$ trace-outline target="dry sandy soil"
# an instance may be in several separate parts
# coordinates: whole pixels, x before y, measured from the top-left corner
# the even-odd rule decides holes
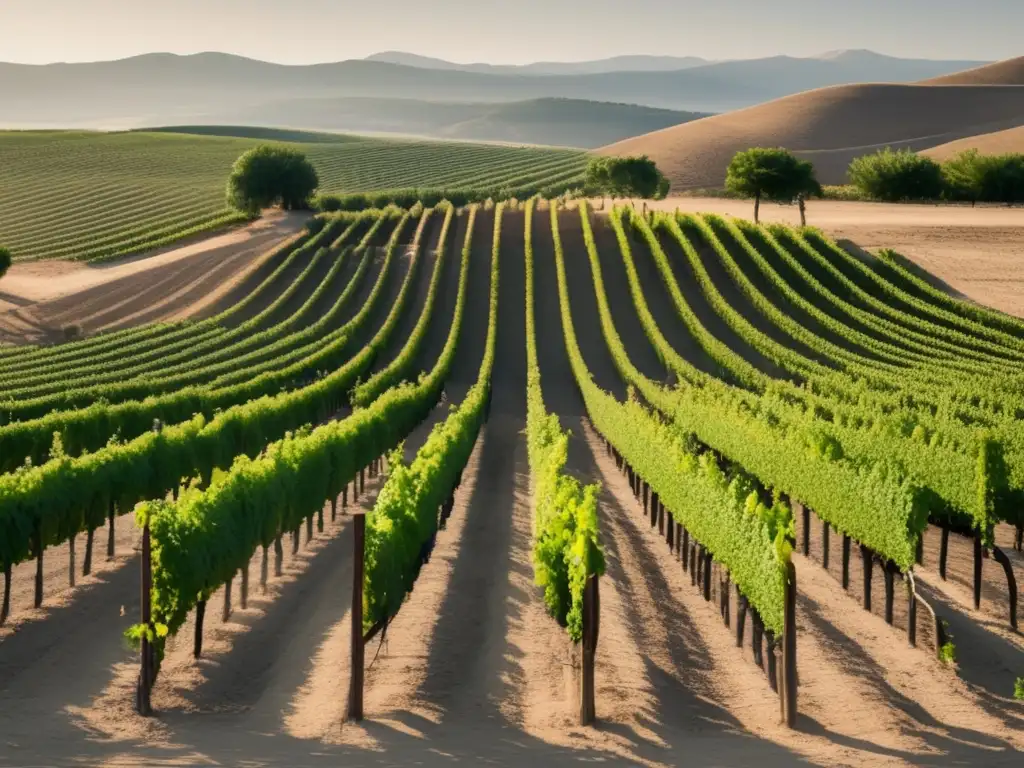
[[[1024,126],[980,135],[954,141],[926,150],[921,153],[941,162],[965,150],[976,149],[983,154],[999,154],[1024,152]]]
[[[168,321],[199,315],[260,265],[260,258],[281,242],[300,231],[307,217],[303,214],[274,211],[248,226],[189,244],[115,262],[94,265],[64,261],[44,261],[14,264],[0,284],[0,341],[19,343],[59,339],[63,327],[75,324],[85,333],[114,329],[144,322]],[[111,306],[119,306],[116,313],[110,313]]]
[[[525,318],[521,212],[503,220],[498,334],[491,416],[470,459],[454,510],[410,596],[384,637],[367,648],[366,721],[345,722],[352,568],[350,516],[331,521],[295,554],[287,544],[283,571],[262,594],[258,582],[260,554],[250,563],[249,605],[241,609],[236,579],[233,614],[222,622],[223,589],[211,598],[204,631],[204,657],[192,659],[192,621],[170,643],[153,698],[159,714],[148,722],[133,715],[130,702],[138,662],[120,638],[138,612],[138,558],[131,549],[136,535],[127,518],[119,519],[118,557],[72,590],[67,589],[67,547],[47,551],[45,607],[29,609],[32,562],[15,569],[16,624],[0,636],[0,766],[56,765],[435,766],[446,765],[551,766],[589,764],[658,766],[841,766],[1020,765],[1024,739],[1024,706],[1011,701],[1009,672],[1024,658],[1024,641],[1006,630],[989,586],[981,615],[966,609],[964,574],[970,573],[969,548],[953,544],[949,583],[931,573],[936,537],[929,536],[921,579],[931,601],[946,611],[958,644],[958,668],[943,667],[926,648],[911,649],[901,629],[860,608],[856,589],[845,595],[834,571],[821,568],[821,539],[813,536],[810,556],[797,555],[801,719],[795,732],[778,725],[778,700],[748,648],[735,648],[732,630],[701,596],[644,512],[584,416],[563,345],[551,236],[543,212],[535,225],[538,348],[546,405],[573,431],[568,468],[586,482],[601,482],[600,514],[609,567],[601,583],[601,628],[597,664],[599,725],[581,729],[572,721],[578,661],[561,631],[546,615],[530,564],[531,504],[525,437]],[[457,402],[474,379],[483,350],[493,215],[483,213],[473,234],[467,319],[444,401]],[[563,218],[573,320],[586,361],[599,385],[623,394],[598,326],[591,273],[578,228]],[[633,312],[610,229],[598,225],[596,235],[614,320],[635,362],[650,376],[665,376]],[[876,232],[944,232],[928,210],[877,208]],[[439,322],[432,325],[421,367],[432,365],[450,325],[458,270],[447,270],[439,300]],[[812,222],[867,237],[871,209],[812,207]],[[380,480],[371,480],[357,503],[364,511],[372,504]],[[982,236],[1020,226],[1001,221],[972,228]],[[669,312],[664,291],[649,297],[656,318]],[[408,438],[407,455],[426,439],[427,426]],[[689,201],[702,211],[724,201]],[[416,294],[420,298],[429,270],[422,269]],[[444,402],[427,423],[444,416]],[[453,229],[460,245],[465,226]]]
[[[736,152],[753,147],[785,147],[812,161],[822,184],[845,184],[847,167],[853,158],[888,146],[919,151],[968,137],[1024,125],[1024,57],[919,84],[862,84],[835,86],[800,93],[749,108],[707,118],[621,141],[596,151],[605,154],[646,154],[656,161],[676,190],[719,187],[723,184],[728,163]]]

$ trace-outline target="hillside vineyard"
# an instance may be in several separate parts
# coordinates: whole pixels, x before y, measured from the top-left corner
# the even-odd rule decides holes
[[[233,304],[201,320],[140,325],[50,346],[0,345],[0,559],[4,580],[0,642],[0,707],[25,709],[34,730],[8,733],[45,758],[49,737],[74,740],[51,714],[56,702],[33,695],[36,675],[60,673],[85,723],[119,740],[135,714],[191,712],[158,724],[181,738],[216,716],[225,762],[258,753],[239,736],[284,719],[289,734],[367,750],[355,720],[386,721],[415,710],[434,741],[461,724],[495,736],[512,727],[528,752],[533,730],[563,729],[567,745],[632,764],[637,747],[576,724],[627,722],[649,708],[669,752],[657,763],[680,764],[689,737],[748,755],[750,737],[711,724],[731,719],[755,733],[766,766],[844,753],[853,738],[912,750],[902,708],[928,708],[939,748],[986,766],[1020,745],[1012,693],[1014,655],[1001,634],[1015,631],[1024,515],[1024,321],[949,297],[893,252],[854,257],[819,231],[697,215],[532,200],[456,208],[450,204],[319,214],[304,232],[269,251]],[[955,661],[977,690],[968,691],[944,665]],[[152,759],[156,746],[131,742],[138,759]]]

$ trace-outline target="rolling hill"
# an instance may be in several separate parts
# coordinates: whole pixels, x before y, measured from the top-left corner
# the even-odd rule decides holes
[[[1000,131],[1024,124],[1024,85],[928,85],[860,84],[817,89],[728,114],[720,115],[629,139],[598,150],[602,154],[649,154],[669,177],[675,190],[722,186],[729,161],[735,152],[754,146],[783,146],[815,162],[819,180],[827,184],[845,183],[848,164],[855,157],[886,146],[922,150],[974,135]]]
[[[977,67],[960,72],[925,80],[923,84],[938,85],[1024,85],[1024,57],[1018,57]]]
[[[975,149],[984,154],[1024,153],[1024,125],[1009,129],[972,136],[936,146],[923,151],[922,153],[938,161],[942,161],[964,150]]]
[[[202,115],[202,121],[214,124],[237,121],[256,126],[299,126],[310,129],[414,135],[450,139],[593,148],[635,135],[702,118],[705,114],[668,110],[625,104],[554,98],[502,103],[458,103],[415,100],[354,97],[337,99],[329,98],[287,99],[236,111]]]
[[[846,51],[824,58],[796,58],[784,56],[708,64],[680,70],[655,72],[620,71],[591,74],[501,74],[440,69],[361,60],[303,66],[285,66],[219,53],[205,53],[186,56],[157,53],[116,61],[76,64],[29,65],[0,64],[0,127],[82,127],[116,129],[175,123],[210,122],[204,116],[216,113],[220,120],[237,123],[244,112],[265,109],[282,100],[364,98],[473,103],[496,103],[547,98],[559,98],[637,104],[650,107],[708,113],[739,109],[814,88],[867,81],[912,82],[974,66],[981,63],[898,59],[868,52]]]

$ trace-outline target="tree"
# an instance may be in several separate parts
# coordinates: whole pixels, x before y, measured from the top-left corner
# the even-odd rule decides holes
[[[10,267],[13,261],[13,257],[10,251],[4,247],[0,247],[0,278],[4,275]]]
[[[783,148],[754,148],[736,153],[727,169],[726,188],[730,191],[755,200],[754,221],[759,222],[759,207],[762,199],[780,202],[788,202],[808,196],[821,194],[821,188],[815,177],[813,165],[807,161],[800,160]],[[801,204],[801,217],[804,225],[804,210]]]
[[[970,200],[973,206],[981,199],[984,187],[984,169],[978,149],[970,149],[959,153],[943,164],[942,169],[949,197],[958,200]]]
[[[587,167],[585,184],[589,190],[614,197],[663,199],[670,189],[670,183],[647,155],[639,156],[609,157],[593,157]]]
[[[255,215],[262,209],[278,204],[287,210],[306,208],[319,183],[317,172],[302,152],[282,146],[260,145],[242,154],[234,164],[227,186],[227,198],[230,205]]]
[[[866,197],[891,202],[914,200],[936,200],[941,197],[945,187],[941,166],[929,158],[907,150],[893,151],[887,148],[876,153],[855,158],[849,166],[848,175],[851,181]]]

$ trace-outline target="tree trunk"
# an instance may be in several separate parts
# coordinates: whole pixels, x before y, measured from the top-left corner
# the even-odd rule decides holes
[[[759,223],[759,215],[760,197],[760,193],[755,194],[754,220],[755,223]]]

